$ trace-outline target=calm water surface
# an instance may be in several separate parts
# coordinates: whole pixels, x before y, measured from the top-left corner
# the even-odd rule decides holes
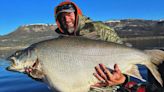
[[[46,84],[42,82],[38,81],[36,81],[32,79],[25,74],[16,72],[8,71],[5,69],[8,65],[9,67],[9,61],[7,61],[0,59],[0,92],[52,92]]]

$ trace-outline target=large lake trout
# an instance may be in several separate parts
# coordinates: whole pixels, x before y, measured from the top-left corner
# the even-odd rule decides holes
[[[156,64],[158,64],[162,62],[164,56],[164,52],[159,50],[149,51],[146,52],[124,46],[119,44],[102,41],[89,39],[80,37],[62,37],[58,38],[44,41],[34,44],[27,48],[23,50],[19,51],[12,55],[8,58],[12,61],[12,65],[8,67],[8,70],[16,71],[21,72],[25,72],[25,68],[31,67],[35,69],[32,70],[34,71],[28,74],[34,78],[43,78],[47,80],[51,87],[52,87],[56,90],[64,92],[85,92],[89,91],[91,85],[97,82],[99,81],[93,76],[94,68],[94,67],[100,63],[106,64],[105,65],[109,68],[113,68],[114,64],[118,64],[122,73],[135,77],[139,79],[143,80],[136,65],[137,64],[141,64],[146,66],[161,85],[163,84],[159,73],[157,70]]]

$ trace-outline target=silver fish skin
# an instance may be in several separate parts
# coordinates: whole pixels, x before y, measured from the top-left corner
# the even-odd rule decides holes
[[[8,59],[12,61],[12,65],[8,67],[8,70],[16,71],[21,72],[25,72],[25,68],[30,67],[34,67],[32,66],[37,65],[36,70],[42,72],[44,75],[44,77],[38,77],[41,76],[34,73],[30,75],[35,78],[46,78],[46,79],[51,87],[56,90],[63,92],[85,92],[89,91],[91,85],[97,82],[99,81],[93,76],[94,68],[94,67],[100,63],[104,64],[109,68],[113,69],[114,64],[118,64],[122,73],[132,76],[133,76],[144,81],[141,76],[137,67],[136,64],[141,64],[146,66],[151,72],[160,84],[162,85],[163,83],[160,75],[155,64],[152,62],[162,62],[162,60],[158,60],[152,59],[156,57],[154,55],[152,58],[151,54],[148,54],[143,51],[134,48],[126,47],[126,46],[110,42],[101,41],[97,40],[93,40],[81,37],[62,37],[54,39],[53,39],[40,42],[32,45],[28,48],[24,50],[18,51],[14,54],[8,58]],[[36,64],[36,62],[38,63],[40,64]],[[164,53],[163,56],[161,57],[164,57]]]

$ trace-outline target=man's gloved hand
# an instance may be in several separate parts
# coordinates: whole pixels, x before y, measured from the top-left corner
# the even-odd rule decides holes
[[[93,85],[90,86],[93,87],[97,87],[112,86],[122,84],[125,82],[126,78],[121,72],[117,64],[114,65],[114,69],[115,70],[111,71],[106,67],[104,66],[106,65],[100,64],[99,65],[95,67],[96,72],[92,74],[101,82],[99,82]]]

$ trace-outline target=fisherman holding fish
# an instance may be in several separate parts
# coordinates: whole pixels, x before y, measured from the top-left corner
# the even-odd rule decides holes
[[[81,11],[75,3],[67,1],[60,3],[55,9],[55,17],[58,28],[55,31],[60,34],[68,35],[83,36],[88,37],[92,39],[99,39],[107,41],[114,42],[122,44],[123,43],[122,41],[115,31],[111,28],[102,23],[98,22],[94,22],[90,19],[85,16],[83,16]],[[117,84],[123,83],[125,79],[125,76],[121,76],[120,79]],[[118,71],[119,73],[121,72],[119,71]],[[98,78],[97,75],[96,77]]]
[[[55,9],[55,18],[58,28],[55,30],[58,34],[63,35],[82,36],[92,39],[98,39],[106,41],[113,42],[121,44],[123,44],[122,40],[120,38],[114,30],[106,25],[100,22],[93,22],[92,20],[85,16],[83,16],[81,11],[75,3],[68,1],[67,1],[60,3]],[[93,85],[90,87],[97,87],[112,86],[119,85],[124,86],[129,90],[137,90],[134,92],[145,92],[146,88],[147,87],[142,85],[145,84],[142,82],[138,83],[137,84],[136,79],[134,79],[129,76],[122,74],[117,64],[114,65],[114,70],[111,71],[106,68],[103,64],[99,64],[101,65],[95,67],[96,73],[94,73],[94,75],[100,82]],[[33,70],[31,69],[27,69],[26,72],[30,72]]]
[[[55,31],[60,34],[65,35],[83,36],[86,37],[93,39],[99,39],[116,43],[123,44],[122,40],[120,38],[114,30],[114,29],[111,28],[102,23],[98,22],[94,22],[90,19],[85,16],[83,16],[81,11],[75,3],[67,1],[60,3],[55,9],[55,17],[58,28]],[[122,74],[117,64],[114,65],[114,69],[112,73],[108,70],[107,69],[105,74],[102,70],[106,69],[104,65],[100,63],[100,67],[96,66],[96,69],[97,73],[94,73],[94,75],[97,79],[101,81],[105,81],[105,83],[97,83],[94,85],[93,86],[101,87],[106,86],[110,86],[122,84],[125,85],[129,85],[133,84],[133,86],[137,86],[138,87],[138,91],[145,90],[143,87],[144,86],[139,86],[140,82],[139,84],[136,84],[136,82],[134,82],[136,85],[128,81],[136,81],[136,79],[131,78],[128,76]],[[110,78],[110,80],[103,80],[108,77]],[[139,66],[142,68],[143,68],[143,66]],[[104,68],[99,68],[102,67]],[[147,72],[146,68],[145,69]],[[131,84],[128,84],[129,83]]]

